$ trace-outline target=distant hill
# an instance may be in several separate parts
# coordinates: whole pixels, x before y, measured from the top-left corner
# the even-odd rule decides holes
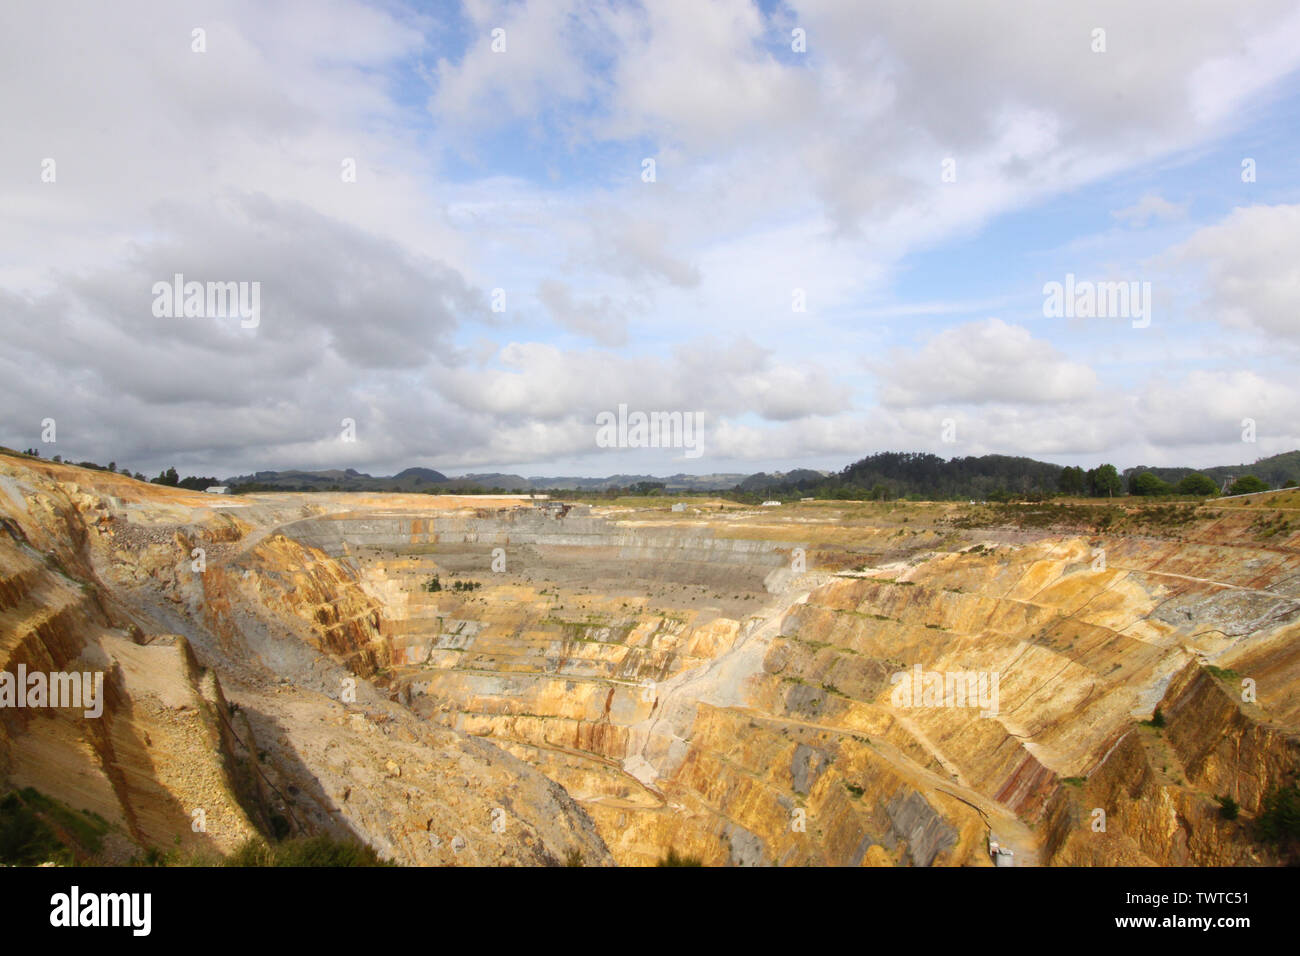
[[[758,491],[785,486],[802,487],[809,484],[816,485],[828,477],[828,473],[809,469],[795,469],[785,473],[757,473],[746,478],[735,487],[742,491]]]
[[[663,485],[665,491],[718,491],[729,490],[745,479],[745,475],[738,473],[720,473],[722,474],[698,475],[677,474],[665,477],[649,475],[630,475],[622,474],[599,478],[568,476],[550,478],[536,477],[529,479],[535,489],[564,489],[598,491],[632,488],[638,485]]]
[[[400,481],[405,480],[428,482],[442,482],[448,480],[445,475],[435,470],[417,467],[406,469],[394,476],[392,480]]]
[[[809,495],[832,498],[904,497],[913,496],[931,499],[981,498],[1003,495],[1057,494],[1063,466],[1026,457],[991,455],[946,459],[929,453],[881,452],[861,459],[834,473],[808,469],[746,475],[737,473],[661,476],[622,474],[600,477],[563,476],[548,477],[498,473],[473,473],[452,477],[432,469],[412,466],[392,476],[372,476],[352,469],[313,471],[265,471],[225,479],[224,483],[241,490],[415,492],[439,493],[500,491],[513,493],[567,491],[591,493],[624,490],[644,493],[729,492],[770,495]],[[1149,471],[1170,484],[1197,470],[1222,484],[1226,478],[1253,474],[1277,488],[1300,479],[1300,451],[1293,451],[1245,464],[1201,468],[1140,466],[1123,471],[1125,489],[1131,476]]]
[[[1136,466],[1123,471],[1126,487],[1130,477],[1149,471],[1167,483],[1174,484],[1186,475],[1198,472],[1207,475],[1222,486],[1225,480],[1251,474],[1266,482],[1273,488],[1279,488],[1291,481],[1300,481],[1300,449],[1260,459],[1251,464],[1214,466],[1205,468]]]
[[[265,471],[228,478],[223,484],[237,488],[288,491],[424,491],[447,482],[447,476],[435,470],[424,468],[409,468],[391,477],[373,477],[353,469],[314,471]]]
[[[504,473],[473,473],[451,477],[432,469],[412,467],[390,477],[368,475],[351,469],[315,471],[265,471],[228,478],[224,483],[237,489],[249,490],[288,491],[454,492],[496,490],[517,493],[548,490],[601,491],[661,486],[667,492],[730,490],[747,477],[741,473],[694,476],[682,474],[665,477],[649,475],[616,475],[605,477],[526,477]]]
[[[802,493],[831,498],[901,497],[914,496],[935,499],[966,497],[983,499],[1001,493],[1020,495],[1057,493],[1062,466],[1027,458],[998,455],[945,459],[929,453],[881,452],[859,460],[828,476],[819,472],[797,471],[774,483],[762,475],[750,476],[739,490],[789,494]]]
[[[499,489],[512,492],[524,492],[536,490],[529,480],[519,475],[495,473],[484,473],[482,474],[468,474],[458,477],[445,479],[444,483],[447,488],[454,490],[491,489]]]
[[[779,482],[761,473],[745,480],[736,490],[790,495],[805,494],[828,498],[901,497],[913,496],[934,499],[972,498],[981,500],[1005,494],[1016,496],[1058,493],[1063,466],[1024,457],[997,455],[946,459],[927,453],[883,452],[862,459],[829,476],[821,478],[818,473],[792,472]],[[1300,479],[1300,451],[1291,451],[1247,464],[1199,468],[1182,467],[1150,468],[1141,466],[1123,471],[1124,487],[1128,487],[1128,478],[1148,470],[1171,485],[1197,470],[1222,485],[1226,479],[1253,474],[1276,488]]]

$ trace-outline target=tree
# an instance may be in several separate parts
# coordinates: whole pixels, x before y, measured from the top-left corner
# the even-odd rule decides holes
[[[1078,466],[1067,466],[1062,471],[1058,481],[1059,488],[1065,495],[1082,495],[1086,487],[1086,478],[1084,470]]]
[[[1226,494],[1233,495],[1250,494],[1269,490],[1269,485],[1253,475],[1246,475],[1235,480],[1233,484],[1228,488]]]
[[[1142,472],[1131,479],[1130,484],[1130,494],[1145,496],[1152,496],[1172,494],[1175,489],[1151,472]]]
[[[107,470],[115,474],[117,470],[116,461],[110,461],[107,467]]]
[[[1215,798],[1220,805],[1220,816],[1226,820],[1236,820],[1239,812],[1239,804],[1229,794]]]
[[[170,467],[159,474],[159,476],[152,481],[154,483],[176,487],[179,483],[179,477],[174,467]]]
[[[1264,842],[1276,844],[1289,851],[1288,855],[1293,862],[1300,859],[1300,786],[1293,784],[1270,790],[1265,796],[1255,822],[1256,836]]]
[[[1111,464],[1103,464],[1098,467],[1089,471],[1087,477],[1090,494],[1095,497],[1112,497],[1123,492],[1123,486],[1122,481],[1115,466]]]
[[[1214,480],[1201,473],[1192,473],[1181,479],[1176,486],[1177,493],[1183,495],[1214,496],[1218,494],[1218,486]]]

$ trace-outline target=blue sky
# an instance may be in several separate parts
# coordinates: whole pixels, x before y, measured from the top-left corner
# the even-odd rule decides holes
[[[1245,3],[1102,3],[1060,11],[1037,3],[618,3],[517,0],[424,5],[331,3],[71,6],[13,3],[0,14],[0,53],[15,75],[0,94],[12,140],[0,162],[0,305],[8,354],[0,355],[0,443],[39,446],[43,420],[59,422],[53,454],[223,476],[266,468],[438,469],[552,474],[668,473],[835,468],[877,450],[1023,454],[1064,463],[1229,464],[1300,447],[1295,351],[1300,343],[1300,6],[1291,0]],[[198,281],[260,282],[263,306],[255,329],[218,317],[180,319],[151,315],[149,288],[179,271]],[[594,416],[617,407],[704,414],[703,450],[598,447]],[[1045,318],[1043,285],[1066,278],[1151,284],[1152,317]],[[1241,181],[1244,158],[1255,160],[1255,182]],[[791,49],[793,29],[804,30],[806,52]]]

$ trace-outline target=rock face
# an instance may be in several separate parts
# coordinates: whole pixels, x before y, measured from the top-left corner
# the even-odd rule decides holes
[[[774,510],[536,508],[522,501],[409,495],[267,494],[220,500],[74,468],[0,457],[0,616],[6,660],[113,662],[105,721],[0,713],[0,776],[110,815],[138,847],[190,833],[188,807],[209,806],[206,841],[221,852],[255,830],[354,833],[400,863],[655,863],[671,850],[711,865],[989,865],[988,840],[1014,850],[1016,865],[1277,863],[1270,850],[1251,842],[1249,822],[1270,789],[1293,781],[1300,767],[1300,561],[1296,536],[1260,535],[1257,515],[1231,506],[1124,512],[1118,521],[1046,525],[966,505],[810,503]],[[125,739],[146,737],[165,750],[143,764]],[[1243,810],[1236,822],[1218,814],[1217,796],[1232,796]],[[54,792],[62,767],[87,782]],[[1158,706],[1165,725],[1143,726]]]
[[[30,786],[76,811],[97,814],[112,828],[99,860],[118,864],[153,850],[215,860],[251,837],[320,832],[360,838],[397,863],[454,865],[608,864],[613,861],[588,816],[561,787],[521,760],[480,739],[420,719],[365,680],[388,662],[387,645],[378,638],[379,610],[350,571],[305,544],[272,531],[288,515],[279,501],[261,510],[269,525],[241,522],[227,502],[81,469],[0,456],[0,671],[103,673],[103,714],[89,716],[84,708],[0,708],[0,790]]]

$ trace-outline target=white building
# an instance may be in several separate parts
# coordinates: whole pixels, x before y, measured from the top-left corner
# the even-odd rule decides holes
[[[211,486],[205,489],[205,493],[216,494],[227,494],[229,490],[227,486]]]
[[[776,507],[781,505],[781,502],[776,500],[770,500],[762,503],[762,507]]]

